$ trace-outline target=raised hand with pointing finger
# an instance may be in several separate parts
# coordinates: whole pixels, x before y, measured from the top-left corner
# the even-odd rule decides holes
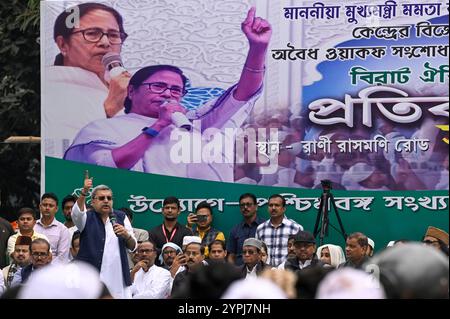
[[[91,177],[90,179],[88,170],[85,171],[85,176],[83,186],[83,190],[81,193],[82,196],[88,196],[89,192],[89,191],[92,187],[93,183],[93,177]]]
[[[92,188],[93,184],[93,177],[89,177],[89,173],[88,170],[85,170],[84,177],[83,185],[82,190],[78,199],[77,202],[78,205],[81,210],[84,210],[85,206],[85,199],[89,194],[89,190]]]
[[[247,14],[247,16],[241,27],[249,42],[251,47],[253,45],[258,45],[267,48],[272,34],[272,29],[270,23],[266,20],[260,17],[256,17],[256,7],[251,7]]]
[[[265,19],[256,16],[256,7],[251,7],[247,13],[245,20],[241,23],[241,28],[249,43],[249,50],[234,96],[237,100],[244,101],[250,98],[261,88],[265,72],[265,63],[266,55],[272,33],[272,29],[270,23]]]

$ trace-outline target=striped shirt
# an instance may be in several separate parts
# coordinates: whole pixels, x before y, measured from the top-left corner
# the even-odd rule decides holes
[[[285,216],[280,225],[276,228],[272,225],[271,220],[269,220],[259,225],[256,231],[256,238],[260,240],[264,241],[268,248],[268,259],[266,263],[273,267],[276,267],[280,264],[287,258],[287,254],[288,238],[289,236],[297,233],[298,231],[303,230],[303,226],[290,219]]]

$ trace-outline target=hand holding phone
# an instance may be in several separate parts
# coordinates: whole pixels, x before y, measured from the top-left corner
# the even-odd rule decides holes
[[[197,221],[197,223],[206,222],[207,220],[207,216],[205,215],[196,215]]]

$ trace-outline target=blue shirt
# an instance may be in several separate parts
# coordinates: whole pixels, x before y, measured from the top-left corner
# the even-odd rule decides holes
[[[244,221],[238,224],[233,227],[230,233],[229,239],[227,242],[227,251],[236,255],[236,259],[235,264],[238,265],[243,265],[242,252],[243,243],[247,238],[251,238],[255,237],[256,230],[258,226],[266,220],[257,216],[255,220],[249,225]]]

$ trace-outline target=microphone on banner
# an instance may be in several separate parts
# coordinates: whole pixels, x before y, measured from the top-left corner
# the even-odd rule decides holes
[[[121,74],[122,72],[127,71],[124,67],[122,61],[121,57],[118,53],[110,52],[109,52],[104,55],[102,59],[102,63],[105,69],[105,72],[104,77],[105,81],[109,83],[111,79],[112,78],[117,76]]]
[[[171,118],[172,122],[176,127],[186,129],[187,131],[191,131],[192,129],[192,124],[186,116],[186,115],[180,112],[176,112],[172,113]],[[166,99],[160,106],[164,106],[171,103],[178,103],[174,100],[170,99]]]

